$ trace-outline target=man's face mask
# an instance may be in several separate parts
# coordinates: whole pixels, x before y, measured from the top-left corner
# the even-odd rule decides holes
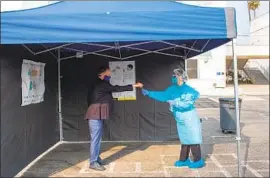
[[[106,75],[105,77],[104,75],[104,80],[106,81],[110,81],[110,79],[111,77]]]
[[[172,84],[177,84],[178,81],[176,76],[172,76],[172,81],[171,79]]]

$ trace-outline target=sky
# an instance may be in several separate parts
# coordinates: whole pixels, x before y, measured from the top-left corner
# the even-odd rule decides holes
[[[51,3],[58,2],[56,1],[1,1],[1,12],[6,11],[26,9],[34,8],[50,4]]]

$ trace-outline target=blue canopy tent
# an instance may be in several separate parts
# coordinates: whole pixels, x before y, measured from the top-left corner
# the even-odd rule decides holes
[[[237,32],[235,12],[235,8],[213,8],[194,6],[168,1],[64,1],[39,8],[17,11],[5,12],[1,13],[1,45],[21,44],[34,55],[38,55],[46,52],[50,52],[58,59],[58,79],[59,101],[59,111],[60,141],[63,141],[62,123],[61,102],[60,61],[66,59],[75,58],[79,51],[83,55],[91,54],[119,60],[124,60],[152,53],[170,56],[174,56],[184,60],[208,51],[231,41],[237,36]],[[238,158],[239,158],[240,135],[238,97],[238,83],[237,75],[235,75],[235,98],[237,121]],[[66,56],[60,56],[60,50],[68,51],[70,55]],[[236,57],[233,53],[235,73],[237,73],[237,66]],[[128,56],[123,56],[121,52],[125,50],[130,52]],[[119,51],[117,56],[111,54],[110,51]],[[57,56],[52,53],[57,50],[58,52]],[[240,158],[239,161],[239,171],[240,169]]]

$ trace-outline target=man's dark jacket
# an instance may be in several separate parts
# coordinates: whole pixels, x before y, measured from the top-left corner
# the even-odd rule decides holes
[[[133,87],[132,85],[124,86],[115,86],[111,85],[108,81],[101,80],[99,79],[94,86],[89,88],[87,99],[88,107],[88,111],[87,111],[85,119],[108,119],[112,104],[113,99],[112,94],[112,92],[116,92],[133,91]]]

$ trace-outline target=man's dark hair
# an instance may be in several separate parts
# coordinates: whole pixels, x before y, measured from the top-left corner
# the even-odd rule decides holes
[[[105,67],[104,66],[100,67],[98,71],[98,75],[99,75],[109,69],[109,67]]]

